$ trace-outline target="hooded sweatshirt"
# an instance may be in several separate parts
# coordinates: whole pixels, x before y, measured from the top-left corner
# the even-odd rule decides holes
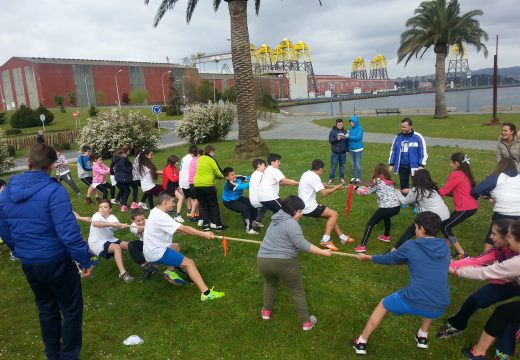
[[[410,283],[407,287],[397,291],[409,305],[416,309],[432,313],[436,313],[443,312],[446,307],[450,304],[450,293],[448,283],[448,270],[450,263],[450,250],[444,239],[436,238],[418,238],[414,241],[407,241],[400,247],[396,250],[383,255],[377,255],[372,257],[372,262],[377,264],[390,265],[406,263],[408,267],[410,276]]]
[[[363,133],[364,133],[363,129],[359,124],[359,117],[355,115],[351,117],[349,121],[355,125],[348,131],[348,145],[349,151],[354,152],[363,150]]]
[[[23,264],[44,264],[62,260],[70,256],[84,268],[91,268],[90,257],[87,245],[83,240],[80,230],[75,218],[67,191],[53,178],[41,171],[29,171],[12,177],[4,191],[0,193],[0,235],[10,248],[14,250],[14,255],[20,259]]]
[[[396,190],[397,195],[401,204],[412,205],[410,204],[416,203],[417,207],[417,212],[419,213],[427,211],[430,211],[438,215],[441,219],[443,221],[450,217],[450,213],[448,208],[440,195],[437,191],[433,191],[428,194],[424,194],[420,200],[418,200],[418,194],[417,190],[414,186],[408,193],[405,198],[400,192]]]
[[[271,221],[260,247],[257,257],[262,258],[289,259],[296,259],[298,251],[303,251],[308,252],[311,245],[304,237],[302,229],[296,220],[295,220],[288,214],[282,210],[281,210],[272,216]]]
[[[115,179],[117,183],[129,183],[133,181],[133,166],[130,160],[125,156],[114,156],[112,165],[113,165]]]
[[[331,149],[332,153],[345,154],[348,150],[348,143],[349,141],[347,137],[346,138],[348,132],[343,128],[338,130],[337,126],[333,126],[329,134],[329,142],[331,145]],[[338,141],[338,134],[343,136]]]
[[[501,173],[498,175],[492,175],[488,177],[481,183],[471,190],[471,195],[477,198],[481,195],[493,197],[494,202],[493,211],[504,215],[513,216],[520,216],[520,176],[515,168],[509,171]]]

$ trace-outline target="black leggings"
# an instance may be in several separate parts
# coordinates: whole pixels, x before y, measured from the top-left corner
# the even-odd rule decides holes
[[[520,327],[520,301],[516,301],[501,305],[496,308],[486,324],[484,330],[493,337],[497,338],[496,349],[506,354],[511,356],[515,353],[516,339],[516,333]]]
[[[139,189],[140,185],[140,180],[133,180],[130,184],[130,186],[132,190],[132,202],[135,203],[137,202]]]
[[[115,199],[115,187],[108,183],[104,183],[96,186],[96,189],[100,190],[103,194],[103,198],[105,201],[108,197],[108,190],[110,190],[111,199]]]
[[[199,202],[199,214],[203,221],[204,226],[209,226],[210,222],[218,226],[222,226],[222,223],[218,201],[216,188],[213,186],[209,187],[194,187],[195,197]]]
[[[441,231],[445,237],[449,240],[452,245],[458,241],[453,233],[452,229],[456,226],[475,214],[477,211],[477,209],[471,209],[473,210],[456,211],[452,212],[450,216],[447,220],[443,221],[441,227]]]
[[[402,245],[402,244],[408,240],[412,239],[415,235],[415,223],[414,223],[408,227],[402,235],[398,241],[395,245],[394,248],[396,248],[396,249]]]
[[[122,205],[127,205],[128,200],[130,193],[130,187],[131,183],[127,183],[119,182],[118,181],[117,186],[119,189],[119,194],[118,196]]]
[[[232,211],[236,212],[241,214],[245,225],[245,229],[248,230],[252,229],[252,223],[256,218],[258,214],[257,209],[252,206],[249,199],[244,197],[241,197],[237,199],[232,201],[223,201],[224,206]]]
[[[128,251],[131,257],[138,265],[142,265],[146,263],[146,259],[144,258],[143,251],[143,242],[140,240],[133,240],[135,241],[130,241],[128,244]]]
[[[389,237],[391,226],[391,217],[397,215],[400,211],[400,205],[392,208],[378,208],[369,220],[366,226],[361,244],[361,246],[366,246],[367,243],[372,231],[374,226],[382,220],[384,221],[384,235]]]

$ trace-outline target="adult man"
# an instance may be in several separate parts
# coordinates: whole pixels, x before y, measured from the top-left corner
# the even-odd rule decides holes
[[[404,118],[401,122],[401,132],[395,137],[391,147],[389,161],[390,171],[394,171],[394,173],[399,173],[400,181],[400,189],[409,189],[409,181],[410,175],[413,176],[416,170],[425,166],[428,157],[424,137],[419,133],[414,131],[412,127],[413,124],[411,118]]]
[[[50,175],[53,163],[57,160],[57,154],[53,148],[45,144],[36,144],[31,149],[28,161],[29,171],[11,178],[7,187],[0,195],[0,235],[20,260],[27,280],[34,294],[39,313],[42,338],[45,346],[45,352],[48,359],[78,359],[82,343],[82,325],[83,303],[80,277],[73,259],[82,267],[82,276],[86,277],[91,274],[92,266],[87,246],[82,237],[74,215],[67,191]]]
[[[343,127],[343,119],[337,118],[335,127],[333,126],[329,134],[329,141],[331,145],[331,166],[329,176],[329,184],[333,183],[335,176],[336,168],[339,162],[339,176],[341,184],[345,183],[344,177],[346,160],[346,154],[348,151],[348,133]]]
[[[337,224],[338,216],[337,212],[325,206],[318,204],[316,200],[316,193],[319,192],[322,196],[326,196],[342,188],[342,185],[337,185],[331,188],[326,189],[321,181],[320,176],[323,172],[324,164],[322,160],[317,159],[312,161],[311,170],[306,171],[300,178],[298,189],[298,197],[304,201],[305,207],[302,212],[305,216],[326,219],[325,232],[319,245],[336,252],[338,249],[330,239],[330,235],[333,229],[339,237],[343,245],[354,241],[342,232]]]

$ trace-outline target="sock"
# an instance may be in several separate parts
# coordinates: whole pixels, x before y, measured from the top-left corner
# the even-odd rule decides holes
[[[361,335],[357,338],[357,342],[360,343],[367,343],[367,339],[366,341]]]
[[[339,236],[340,240],[348,240],[348,236],[344,235],[346,234],[342,234]]]
[[[421,328],[418,331],[417,335],[419,336],[417,337],[422,337],[427,338],[428,336],[428,332],[424,332]]]
[[[323,235],[322,240],[324,242],[329,242],[330,240],[330,235]]]
[[[202,294],[206,295],[206,296],[210,294],[210,289],[207,290]]]

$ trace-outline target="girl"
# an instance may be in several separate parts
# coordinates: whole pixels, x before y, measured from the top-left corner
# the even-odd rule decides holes
[[[203,149],[198,149],[189,164],[189,170],[188,181],[190,190],[193,194],[194,184],[194,178],[196,173],[197,163],[200,158],[204,153]],[[199,204],[197,199],[193,198],[191,201],[191,215],[190,220],[195,221],[200,221],[199,216]]]
[[[142,189],[146,198],[148,199],[149,207],[151,210],[154,207],[153,196],[158,196],[161,191],[163,190],[162,186],[155,184],[155,180],[157,179],[157,175],[163,174],[161,173],[163,172],[158,170],[152,161],[154,153],[151,149],[145,149],[139,154],[138,161],[139,163],[138,168],[138,172]]]
[[[317,322],[317,318],[309,313],[303,282],[297,257],[298,251],[303,251],[322,256],[331,256],[330,250],[321,249],[311,244],[304,238],[302,230],[298,223],[303,215],[302,211],[305,207],[303,200],[296,196],[290,196],[282,202],[280,211],[273,215],[257,256],[257,263],[264,280],[263,307],[260,314],[264,320],[269,320],[273,309],[278,288],[279,280],[283,281],[292,297],[304,331],[311,330]]]
[[[175,155],[170,155],[167,160],[167,162],[162,172],[162,185],[163,189],[167,191],[170,195],[176,197],[178,201],[177,206],[175,220],[180,223],[184,223],[184,220],[181,215],[182,205],[184,198],[182,191],[179,187],[179,172],[177,166],[179,162],[179,158]]]
[[[108,197],[108,190],[110,190],[111,198],[114,199],[115,197],[115,187],[105,181],[105,176],[110,173],[110,168],[103,163],[103,160],[100,154],[94,154],[92,157],[93,163],[92,167],[93,177],[93,181],[91,186],[95,189],[100,190],[103,194],[103,200],[106,200]]]
[[[88,241],[90,249],[96,256],[100,256],[108,259],[113,256],[119,271],[119,278],[126,283],[133,281],[134,277],[125,269],[123,261],[122,251],[128,251],[128,242],[121,241],[114,237],[114,231],[117,229],[125,229],[129,227],[128,224],[120,223],[116,217],[110,213],[112,204],[107,200],[102,200],[99,205],[99,211],[92,216],[92,221]]]
[[[406,194],[406,197],[401,194],[401,192],[396,190],[396,193],[401,204],[409,205],[415,203],[416,203],[417,214],[426,211],[430,211],[436,214],[444,221],[450,217],[449,210],[439,194],[437,184],[432,180],[429,172],[424,169],[417,170],[412,178],[412,189],[402,189],[402,192]],[[412,238],[415,233],[415,224],[413,224],[407,228],[399,240],[395,245],[395,250],[406,241]]]
[[[496,152],[496,157],[497,163],[501,160],[505,158],[511,158],[515,163],[517,169],[520,173],[520,139],[518,139],[517,134],[516,126],[512,123],[502,123],[502,128],[501,135],[498,142]]]
[[[132,201],[131,208],[133,209],[140,208],[147,209],[145,202],[144,202],[146,198],[144,194],[143,193],[143,197],[139,203],[137,202],[138,196],[139,188],[141,184],[139,178],[139,174],[138,167],[139,163],[138,160],[140,152],[139,152],[134,160],[132,171],[132,182],[130,186],[131,186],[132,192]]]
[[[444,339],[461,334],[465,329],[470,318],[478,309],[487,308],[495,303],[512,297],[514,293],[520,293],[520,288],[517,289],[517,286],[502,280],[492,280],[487,284],[469,296],[465,301],[457,314],[449,318],[447,324],[439,330],[437,337]],[[450,273],[455,273],[459,268],[467,266],[473,266],[480,267],[490,265],[496,262],[502,262],[512,257],[518,255],[510,247],[507,238],[509,227],[514,221],[510,219],[501,219],[493,222],[491,237],[495,247],[474,258],[467,258],[452,262],[450,265]]]
[[[132,164],[128,158],[130,154],[131,150],[129,145],[125,145],[116,152],[113,158],[113,163],[114,175],[116,183],[120,191],[119,194],[120,201],[122,205],[121,207],[121,211],[124,212],[128,211],[128,207],[127,203],[130,195],[130,187],[133,181],[132,174],[133,167]]]
[[[450,159],[450,165],[453,170],[450,174],[446,183],[443,187],[439,189],[440,196],[452,196],[455,210],[446,221],[442,223],[441,231],[444,235],[456,249],[458,253],[454,260],[462,259],[469,256],[465,252],[453,233],[452,229],[456,226],[475,214],[478,208],[477,202],[471,195],[471,191],[475,186],[475,181],[470,168],[470,159],[465,155],[461,153],[453,153]]]
[[[366,245],[371,234],[373,227],[382,220],[384,221],[384,234],[379,235],[378,239],[384,242],[390,242],[391,217],[397,215],[400,211],[400,203],[397,194],[393,185],[392,177],[387,165],[379,162],[375,167],[370,186],[358,188],[357,192],[361,195],[368,195],[375,192],[377,196],[378,208],[369,220],[366,226],[360,246],[355,247],[354,250],[357,253],[366,252]]]
[[[520,177],[516,169],[514,161],[510,158],[504,158],[498,163],[495,171],[481,183],[471,190],[471,195],[475,198],[492,198],[494,203],[493,212],[491,219],[492,224],[496,220],[503,218],[507,218],[515,220],[520,219]],[[484,252],[493,247],[493,243],[490,237],[491,231],[491,226],[490,226],[485,238]]]
[[[53,165],[56,170],[56,179],[59,182],[65,181],[77,195],[79,197],[81,197],[81,193],[78,187],[75,183],[70,174],[70,169],[67,161],[64,155],[59,151],[61,150],[60,146],[54,145],[57,155],[57,160]]]

